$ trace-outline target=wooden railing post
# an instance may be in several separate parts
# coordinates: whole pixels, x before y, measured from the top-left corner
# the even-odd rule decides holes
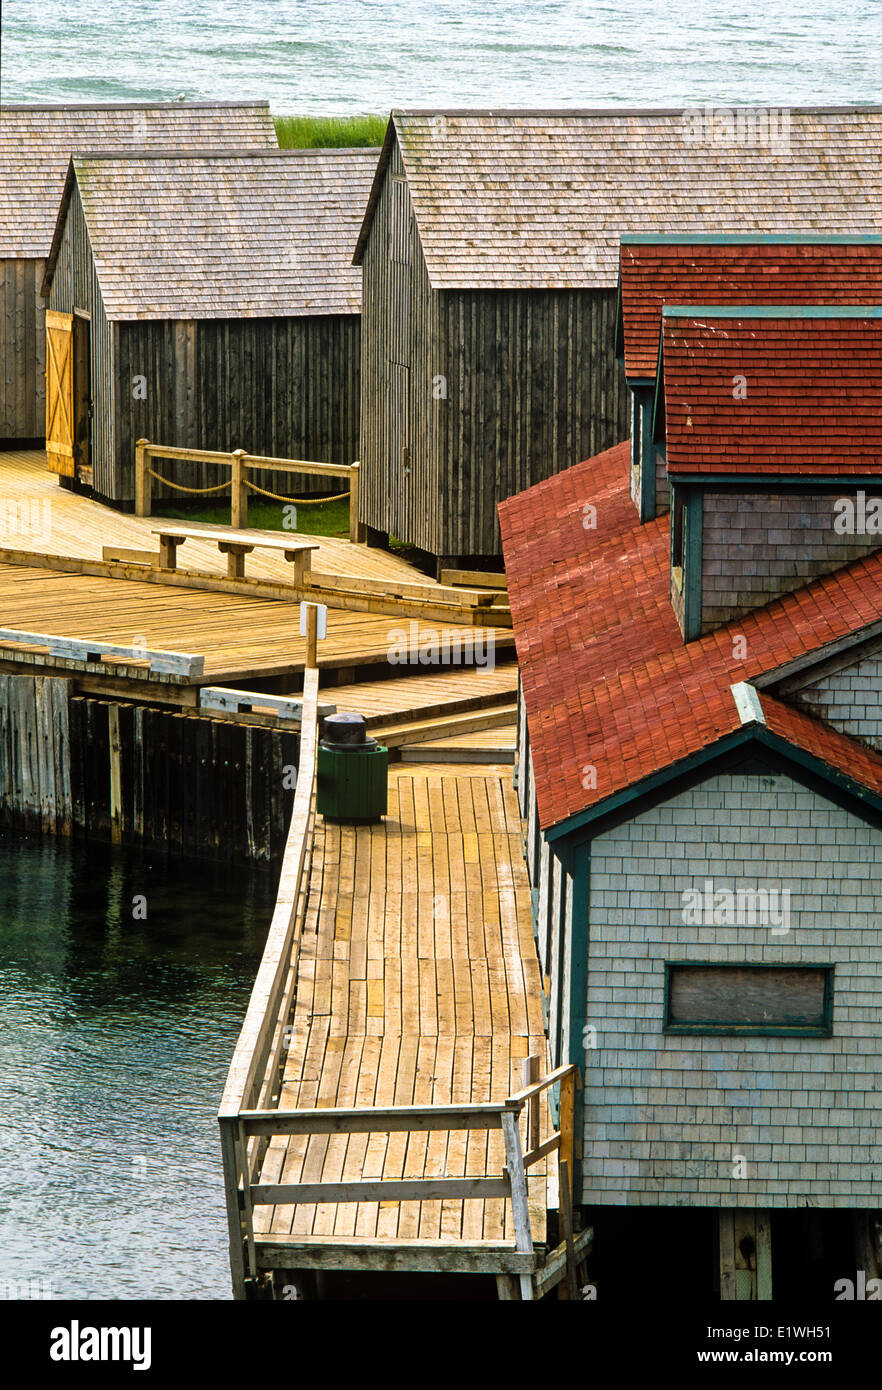
[[[560,1105],[559,1128],[561,1137],[559,1164],[566,1164],[571,1180],[573,1174],[574,1148],[575,1072],[572,1071],[562,1079],[560,1085]]]
[[[509,1110],[500,1115],[505,1147],[506,1170],[510,1187],[516,1242],[516,1247],[519,1251],[533,1253],[533,1241],[529,1212],[527,1186],[517,1113]],[[533,1301],[532,1275],[522,1274],[520,1278],[521,1300]]]
[[[240,529],[246,528],[248,523],[248,493],[244,460],[248,452],[242,449],[236,449],[231,455],[231,523],[233,528]]]
[[[358,515],[360,498],[360,463],[356,460],[351,466],[351,470],[349,474],[350,484],[350,502],[349,535],[350,543],[361,543],[364,539],[364,527],[360,524]]]
[[[306,652],[305,665],[307,669],[314,669],[317,665],[317,631],[318,609],[317,605],[312,603],[304,604],[306,619]]]
[[[238,1139],[239,1123],[237,1118],[226,1116],[219,1118],[223,1173],[228,1223],[231,1273],[234,1299],[242,1301],[245,1297],[246,1255],[243,1216],[240,1204],[240,1167],[238,1153]]]
[[[539,1095],[534,1095],[527,1100],[527,1134],[526,1138],[527,1150],[531,1151],[540,1145],[540,1121],[541,1117]],[[523,1059],[522,1070],[522,1084],[524,1089],[540,1079],[540,1059],[537,1054]]]
[[[135,515],[139,517],[148,517],[151,513],[151,480],[147,471],[149,440],[141,438],[136,441],[135,458]]]

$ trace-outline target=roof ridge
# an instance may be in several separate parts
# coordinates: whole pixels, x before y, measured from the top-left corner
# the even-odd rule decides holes
[[[177,148],[173,146],[155,147],[135,150],[126,147],[106,148],[95,151],[87,149],[72,151],[72,160],[110,161],[134,163],[152,159],[165,160],[210,159],[236,159],[262,157],[299,157],[360,154],[377,156],[379,150],[372,147],[337,147],[281,148],[259,145],[245,145],[237,147],[207,147],[194,146]]]
[[[258,99],[248,100],[184,101],[173,99],[162,101],[101,102],[79,103],[12,103],[0,102],[0,111],[92,111],[146,109],[176,109],[181,110],[227,108],[269,108],[270,103],[266,98]]]

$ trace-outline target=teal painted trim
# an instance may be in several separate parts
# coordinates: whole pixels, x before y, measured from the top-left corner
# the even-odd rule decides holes
[[[643,388],[640,392],[634,391],[635,407],[639,399],[641,414],[641,459],[640,520],[645,523],[656,518],[657,512],[657,496],[655,450],[652,427],[654,408],[654,390]]]
[[[667,233],[621,234],[620,245],[635,244],[687,245],[721,244],[746,245],[755,244],[858,245],[882,245],[882,234],[842,234],[804,233],[778,234],[756,232],[752,233]]]
[[[764,746],[789,768],[799,767],[816,780],[821,795],[825,784],[843,795],[851,811],[875,825],[882,825],[882,796],[769,731],[766,725],[749,724],[608,797],[597,803],[558,822],[544,832],[547,840],[555,845],[555,853],[568,865],[576,862],[581,840],[590,840],[596,824],[616,816],[621,820],[635,816],[658,799],[656,795],[667,783],[683,779],[700,780],[699,773],[709,764],[721,761],[747,744],[754,743]]]
[[[872,320],[882,317],[882,307],[877,306],[783,305],[779,306],[761,305],[732,305],[728,306],[714,305],[696,305],[686,306],[665,304],[662,308],[662,318],[710,318],[733,319],[753,318],[762,319],[863,319]]]
[[[707,493],[722,489],[760,495],[766,492],[799,492],[815,490],[832,490],[839,493],[858,488],[873,488],[876,495],[882,494],[882,472],[872,475],[860,474],[771,474],[749,473],[740,474],[692,473],[681,471],[674,466],[669,469],[672,485],[675,481],[680,486],[699,486]]]
[[[548,841],[555,844],[555,852],[563,857],[567,851],[560,843],[583,829],[587,831],[590,838],[592,823],[634,803],[638,805],[633,814],[639,814],[639,803],[648,800],[653,792],[675,778],[699,771],[703,766],[749,741],[754,726],[745,726],[691,755],[648,776],[580,812],[574,814],[546,829],[545,834]]]
[[[581,848],[573,877],[571,940],[567,943],[570,972],[568,1062],[577,1066],[584,1082],[585,1051],[583,1041],[587,1015],[588,966],[590,897],[590,850],[587,845]],[[584,1086],[576,1086],[574,1105],[574,1135],[577,1139],[581,1156],[584,1146]],[[574,1191],[576,1204],[581,1201],[582,1187],[582,1156],[574,1160]]]
[[[664,379],[663,354],[663,324],[659,336],[655,384],[652,413],[652,439],[655,444],[663,443],[665,439]]]
[[[614,334],[614,355],[617,361],[624,363],[624,334],[622,292],[621,265],[619,269],[617,289],[616,318]]]
[[[689,489],[684,498],[684,516],[683,520],[684,534],[683,579],[684,592],[683,629],[684,641],[689,642],[701,634],[702,615],[703,493],[697,489]]]
[[[680,960],[664,962],[664,992],[663,1033],[673,1035],[787,1036],[832,1037],[834,965],[828,962],[802,962],[792,963]],[[704,969],[711,971],[731,969],[768,970],[819,970],[824,972],[823,992],[821,1000],[820,1019],[817,1024],[780,1021],[774,1024],[738,1023],[710,1019],[697,1020],[687,1023],[671,1023],[670,1011],[672,973],[679,968]]]

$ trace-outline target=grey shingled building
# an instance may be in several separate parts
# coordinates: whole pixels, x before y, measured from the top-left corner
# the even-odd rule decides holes
[[[152,148],[201,147],[219,150],[241,146],[276,147],[277,141],[268,103],[264,102],[175,103],[128,103],[121,105],[0,105],[0,444],[37,443],[45,436],[45,346],[44,307],[40,290],[70,157],[76,150],[109,148],[141,151]]]
[[[88,312],[92,424],[90,441],[75,445],[77,469],[101,498],[125,506],[133,500],[134,447],[139,436],[172,446],[230,451],[239,447],[258,455],[349,463],[358,457],[361,273],[351,265],[351,251],[364,210],[377,157],[376,150],[256,150],[78,154],[71,161],[44,282],[49,310],[74,318]],[[165,474],[190,487],[218,483],[216,471],[204,474],[193,464],[166,464]]]

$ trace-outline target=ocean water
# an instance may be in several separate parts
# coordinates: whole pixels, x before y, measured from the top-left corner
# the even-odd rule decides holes
[[[864,103],[879,100],[882,66],[882,0],[774,0],[774,4],[746,5],[730,0],[400,0],[80,0],[3,0],[0,87],[4,101],[59,101],[268,98],[275,113],[384,112],[394,106],[554,106],[735,104]]]
[[[226,1221],[216,1111],[268,927],[273,897],[271,875],[196,865],[102,847],[1,835],[0,848],[0,1298],[231,1299]],[[143,893],[147,900],[147,919],[132,918],[132,898]]]

